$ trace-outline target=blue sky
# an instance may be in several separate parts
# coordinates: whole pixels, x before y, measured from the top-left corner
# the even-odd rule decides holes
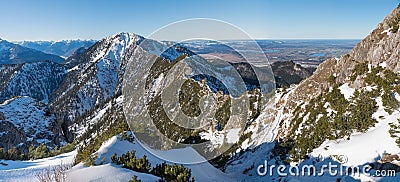
[[[146,36],[162,26],[173,22],[190,18],[210,18],[222,20],[233,24],[241,28],[255,38],[261,39],[360,39],[364,37],[393,9],[399,4],[399,0],[251,0],[247,1],[231,0],[157,0],[153,1],[147,0],[140,1],[116,0],[64,0],[0,0],[0,7],[0,38],[11,40],[42,40],[81,39],[99,39],[120,32],[129,32]]]

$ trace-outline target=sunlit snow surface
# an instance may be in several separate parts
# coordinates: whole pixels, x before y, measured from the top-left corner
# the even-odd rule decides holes
[[[68,165],[73,163],[74,158],[76,154],[76,151],[63,154],[53,157],[35,160],[23,161],[0,160],[0,161],[8,165],[7,166],[0,164],[0,181],[19,181],[23,182],[32,181],[38,181],[35,176],[38,173],[44,170],[49,168],[51,166],[62,164]]]
[[[381,98],[376,99],[379,109],[372,115],[378,122],[375,127],[371,128],[365,133],[358,133],[351,136],[349,140],[344,139],[336,141],[328,141],[324,142],[321,146],[313,151],[311,155],[315,157],[328,157],[334,155],[343,155],[347,157],[347,162],[342,165],[347,166],[359,166],[370,162],[374,162],[381,157],[384,153],[396,154],[400,153],[400,149],[397,145],[394,138],[390,137],[389,130],[390,128],[389,123],[397,121],[397,118],[400,118],[400,112],[396,111],[389,115],[383,108]],[[364,176],[360,180],[374,180]]]
[[[349,101],[350,97],[352,97],[355,91],[355,89],[350,87],[349,87],[348,83],[347,83],[343,84],[343,85],[339,87],[340,91],[344,96],[347,101],[348,99]]]

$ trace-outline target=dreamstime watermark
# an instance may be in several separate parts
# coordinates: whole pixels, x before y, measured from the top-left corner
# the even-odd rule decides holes
[[[258,175],[263,176],[274,176],[276,175],[284,177],[289,176],[297,177],[302,176],[316,177],[328,175],[331,176],[347,176],[360,177],[361,175],[377,177],[396,177],[396,170],[384,169],[379,170],[375,170],[369,165],[354,166],[344,165],[347,161],[347,157],[344,155],[340,155],[335,157],[338,162],[330,161],[321,165],[310,164],[294,165],[270,165],[267,160],[264,160],[264,164],[260,164],[256,169]]]
[[[269,175],[273,177],[276,173],[280,176],[323,176],[327,174],[331,176],[344,175],[353,175],[360,174],[360,172],[364,174],[369,174],[372,168],[368,165],[363,166],[362,168],[358,167],[350,166],[344,166],[341,164],[337,164],[330,162],[317,167],[317,166],[310,164],[306,164],[301,166],[297,166],[288,165],[290,166],[282,165],[268,165],[268,161],[265,159],[265,163],[258,166],[257,170],[257,174],[261,176]]]
[[[232,140],[232,135],[228,135],[229,131],[237,131],[234,133],[242,133],[247,125],[251,106],[247,92],[255,86],[259,89],[260,96],[257,104],[262,111],[275,88],[275,82],[272,70],[264,53],[256,41],[251,38],[246,32],[229,23],[213,19],[190,19],[170,24],[159,29],[146,38],[141,40],[135,49],[132,57],[128,58],[122,90],[124,97],[123,107],[127,121],[136,138],[148,151],[164,160],[184,164],[205,162],[222,154],[233,146],[239,138],[239,134]],[[230,53],[240,58],[236,63],[228,57],[220,56],[217,49],[215,54],[207,54],[212,57],[205,58],[190,49],[191,41],[195,43],[201,39],[207,46],[218,45],[227,48]],[[182,105],[185,96],[200,92],[200,90],[190,90],[196,88],[189,82],[193,80],[200,82],[205,80],[210,90],[217,90],[229,95],[229,99],[222,97],[217,93],[199,96],[197,106],[187,105]],[[201,131],[207,131],[209,140],[200,142],[195,141]],[[246,40],[243,42],[220,41],[228,39]],[[163,150],[183,149],[169,154]],[[230,103],[221,106],[221,100],[225,100]],[[201,112],[194,112],[195,107],[199,108]],[[238,72],[244,69],[246,74]],[[181,93],[184,86],[186,93]],[[191,96],[186,102],[195,98]],[[197,152],[191,152],[193,148]],[[243,77],[247,74],[248,78]]]

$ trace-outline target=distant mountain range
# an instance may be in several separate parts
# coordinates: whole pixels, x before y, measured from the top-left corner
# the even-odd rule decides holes
[[[61,63],[65,61],[64,59],[58,56],[50,54],[44,53],[40,51],[22,46],[17,44],[11,43],[5,40],[0,40],[0,64],[15,64],[28,63],[40,61],[44,61],[46,60],[58,63]]]
[[[13,42],[16,44],[29,48],[44,52],[44,53],[56,55],[65,58],[67,58],[73,54],[77,49],[82,48],[88,48],[98,41],[94,40],[63,40],[61,41],[27,41]]]

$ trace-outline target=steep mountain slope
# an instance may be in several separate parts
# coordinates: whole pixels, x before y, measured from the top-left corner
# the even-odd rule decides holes
[[[133,50],[137,43],[141,38],[138,36],[131,34],[121,33],[107,38],[100,41],[81,54],[79,55],[80,63],[69,70],[68,73],[58,89],[53,96],[51,100],[52,106],[54,110],[57,110],[62,120],[72,122],[79,116],[105,101],[116,93],[117,86],[121,79],[122,72],[121,70],[125,53]]]
[[[93,45],[93,44],[98,41],[92,40],[64,40],[60,41],[27,41],[15,42],[15,43],[25,47],[33,49],[49,54],[57,55],[66,58],[72,55],[77,49],[82,48],[82,47],[86,49]]]
[[[67,70],[63,65],[48,61],[43,62],[28,63],[15,65],[0,65],[0,102],[1,102],[13,96],[28,96],[33,98],[37,100],[48,102],[51,94],[57,89],[64,78]]]
[[[296,164],[304,162],[309,163],[314,163],[319,161],[311,158],[321,156],[327,158],[342,155],[349,157],[346,165],[353,165],[357,166],[376,162],[380,158],[390,154],[398,155],[400,151],[398,143],[399,96],[399,82],[400,34],[398,30],[400,18],[400,7],[396,7],[378,26],[374,31],[363,40],[349,53],[339,58],[329,59],[321,64],[311,77],[304,80],[299,84],[275,96],[275,101],[271,102],[260,118],[254,122],[247,132],[253,132],[246,147],[254,148],[245,156],[260,152],[268,155],[264,156],[273,161]],[[255,147],[264,143],[276,142],[275,148]],[[259,159],[251,157],[246,159],[260,165]],[[382,169],[377,164],[374,169]],[[370,178],[363,178],[363,180],[375,180]]]
[[[67,60],[66,66],[70,68],[65,78],[55,93],[51,97],[50,102],[53,110],[57,111],[59,120],[70,124],[75,122],[78,117],[93,109],[114,96],[121,92],[122,80],[127,62],[132,57],[137,46],[144,38],[134,34],[124,33],[120,33],[101,40],[86,50],[80,49],[75,52],[74,56]],[[178,47],[179,46],[169,48],[165,45],[153,40],[149,40],[142,45],[146,52],[150,52],[154,54],[161,54],[161,57],[172,60],[182,54],[185,50]],[[161,53],[162,49],[166,51]]]
[[[48,60],[53,62],[60,63],[64,62],[64,59],[58,56],[50,54],[43,53],[43,52],[28,48],[15,44],[9,42],[5,40],[0,39],[0,64],[17,64],[35,62]]]
[[[375,100],[380,98],[384,99],[384,106],[394,109],[398,108],[397,104],[398,100],[393,97],[397,92],[397,85],[399,66],[399,46],[400,39],[398,31],[396,29],[400,19],[400,8],[395,8],[375,30],[355,47],[350,53],[343,56],[339,59],[330,59],[321,64],[313,75],[301,83],[290,93],[285,104],[290,114],[282,126],[283,130],[287,130],[291,132],[282,132],[281,137],[287,137],[303,123],[299,120],[295,123],[296,118],[305,117],[308,111],[315,110],[318,114],[326,115],[317,109],[307,108],[315,102],[315,105],[324,105],[326,101],[330,106],[326,107],[328,112],[327,119],[333,121],[339,127],[342,122],[339,117],[349,118],[344,121],[353,122],[358,126],[354,128],[348,125],[347,128],[338,128],[333,126],[333,130],[342,134],[334,134],[335,138],[341,138],[355,131],[363,131],[374,125],[375,121],[369,119],[376,110],[377,105]],[[355,94],[350,94],[351,98],[344,95],[345,86],[357,90]],[[335,116],[329,117],[329,108],[337,112]],[[295,111],[296,107],[301,107],[306,108],[306,110]],[[356,116],[360,108],[365,115]],[[317,117],[315,122],[320,124],[324,122]],[[342,116],[342,112],[350,111],[352,114],[345,113]],[[353,105],[357,110],[352,111]],[[303,128],[309,124],[306,124],[301,127]],[[368,89],[373,86],[375,89]],[[346,104],[350,101],[350,105]]]

